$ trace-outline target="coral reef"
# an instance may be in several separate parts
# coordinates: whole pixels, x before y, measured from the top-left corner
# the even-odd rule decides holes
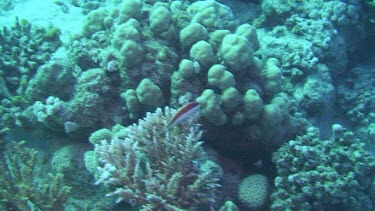
[[[168,123],[176,111],[167,107],[163,111],[159,108],[153,113],[147,113],[145,118],[141,119],[138,123],[125,127],[117,125],[113,128],[111,137],[108,130],[103,129],[94,133],[90,139],[95,147],[94,151],[86,153],[85,160],[89,170],[94,174],[97,180],[95,184],[105,184],[109,189],[107,196],[117,196],[117,202],[125,201],[135,205],[141,205],[142,210],[185,210],[204,206],[208,209],[215,207],[217,188],[221,185],[217,182],[221,177],[221,168],[215,163],[207,158],[199,140],[202,134],[195,119],[189,119],[177,126],[169,130],[165,130]]]
[[[276,165],[278,175],[274,182],[275,188],[271,196],[272,205],[270,209],[277,210],[308,210],[327,209],[331,207],[344,207],[351,210],[374,210],[374,195],[370,194],[374,191],[375,165],[375,160],[372,154],[364,149],[364,143],[355,138],[354,134],[337,124],[332,126],[332,138],[325,140],[319,139],[319,132],[317,128],[312,127],[308,128],[306,134],[298,137],[294,140],[291,140],[274,153],[273,160]]]
[[[2,104],[3,108],[6,112],[2,118],[10,125],[25,127],[38,127],[42,126],[52,131],[69,133],[81,131],[92,127],[98,123],[106,111],[105,107],[111,95],[109,93],[110,89],[109,80],[104,71],[100,69],[92,69],[73,75],[73,68],[67,63],[52,61],[40,67],[34,77],[30,80],[29,85],[26,90],[27,95],[21,97],[23,104],[11,100],[3,99]],[[57,86],[54,85],[55,80],[60,80],[61,83]],[[64,90],[60,87],[65,85]],[[53,87],[46,90],[49,86]]]
[[[351,121],[357,124],[368,125],[375,122],[375,98],[372,96],[375,96],[375,90],[368,87],[375,87],[375,67],[369,64],[362,66],[356,67],[350,71],[349,76],[344,79],[340,80],[337,87],[338,104],[340,108],[344,111]]]
[[[0,208],[3,210],[50,210],[50,211],[62,209],[64,200],[69,196],[71,188],[62,184],[63,175],[59,173],[55,174],[50,173],[46,173],[42,163],[41,157],[36,150],[24,146],[25,142],[11,142],[7,144],[1,140],[0,145],[1,152],[0,167],[2,173],[0,177]]]
[[[181,106],[180,99],[189,95],[189,101],[196,99],[201,103],[208,130],[206,138],[210,142],[225,146],[232,145],[233,149],[248,149],[258,145],[278,146],[288,137],[296,132],[296,119],[289,115],[287,103],[281,103],[280,99],[276,100],[281,90],[282,61],[264,55],[262,60],[253,55],[260,47],[255,27],[249,24],[240,24],[228,7],[215,1],[183,2],[158,2],[134,0],[127,0],[120,4],[119,9],[107,8],[99,8],[90,12],[84,22],[81,36],[74,36],[67,46],[69,59],[74,62],[59,63],[60,57],[56,57],[37,68],[27,77],[23,79],[22,87],[25,91],[25,95],[20,95],[20,103],[10,99],[2,104],[7,114],[3,119],[9,126],[36,127],[42,126],[51,130],[72,134],[80,134],[84,131],[91,131],[116,123],[129,124],[146,113],[164,105]],[[229,139],[235,134],[246,134],[247,138],[233,145]],[[55,27],[47,36],[58,34]],[[46,86],[56,87],[46,93]],[[8,91],[4,88],[0,92],[7,96]],[[256,114],[251,114],[251,108],[257,108]],[[49,84],[54,80],[58,80],[56,86]],[[227,125],[235,130],[226,130]],[[112,110],[105,109],[109,104]],[[276,117],[274,121],[269,122],[272,117]],[[220,134],[230,132],[228,136]],[[251,93],[258,98],[251,98]],[[270,123],[273,127],[269,133]]]
[[[269,199],[271,186],[269,180],[266,176],[259,174],[255,174],[248,176],[242,180],[239,186],[238,195],[238,197],[241,203],[251,210],[259,210],[263,208],[267,205]]]
[[[358,49],[373,43],[375,5],[373,0],[328,0],[304,1],[282,0],[242,1],[224,0],[182,1],[162,0],[71,0],[63,1],[58,0],[52,3],[62,15],[82,15],[83,25],[78,25],[79,33],[67,30],[64,25],[42,27],[17,17],[13,26],[4,26],[0,32],[0,139],[8,139],[9,145],[0,141],[1,156],[0,167],[4,173],[0,177],[0,210],[110,210],[263,210],[374,210],[375,188],[373,184],[375,172],[375,161],[373,157],[375,142],[374,64],[356,65],[374,53],[373,49]],[[25,137],[47,152],[48,162],[23,143],[9,142],[20,128],[50,137],[48,144],[35,142],[29,133]],[[195,101],[199,104],[200,125],[191,117],[170,128],[167,126],[176,112],[172,107],[179,107]],[[351,126],[356,136],[339,125],[333,125],[333,137],[328,139],[326,126],[336,123]],[[2,1],[0,14],[7,14],[17,1]],[[44,169],[54,173],[42,174]],[[96,185],[92,184],[92,176],[96,181]]]
[[[303,14],[310,18],[318,19],[319,18],[328,20],[339,26],[352,25],[359,23],[359,14],[358,14],[360,1],[356,0],[352,1],[326,1],[320,0],[312,2],[296,1],[270,0],[266,0],[262,2],[262,10],[265,17],[265,22],[271,22],[275,21],[282,22],[295,14],[299,15]]]
[[[3,56],[0,59],[0,79],[1,89],[0,93],[1,101],[1,109],[3,113],[0,118],[6,127],[23,126],[21,122],[28,118],[23,118],[21,114],[29,106],[37,100],[45,100],[48,96],[52,95],[60,97],[64,99],[70,94],[70,88],[61,89],[61,87],[72,85],[74,82],[72,74],[72,68],[69,67],[64,60],[54,61],[50,61],[52,55],[62,43],[59,38],[60,34],[60,30],[56,27],[51,26],[47,27],[41,27],[30,24],[27,20],[16,18],[14,26],[10,27],[4,26],[0,34],[1,52]],[[60,86],[56,86],[56,79],[60,82]]]
[[[266,0],[261,3],[263,15],[254,21],[254,26],[263,27],[257,30],[261,47],[254,55],[261,57],[276,57],[281,63],[284,78],[283,83],[284,84],[283,91],[293,96],[301,112],[305,113],[309,116],[316,116],[328,110],[330,105],[334,104],[334,92],[332,80],[339,80],[346,75],[347,71],[348,62],[354,62],[355,58],[355,52],[361,45],[365,37],[364,28],[360,20],[361,12],[360,1],[292,1]],[[317,80],[314,86],[321,87],[306,93],[301,87],[308,86],[307,81],[311,81],[312,78]],[[351,35],[356,33],[356,37]],[[327,94],[330,97],[326,99]]]
[[[59,38],[59,33],[57,32],[51,33],[51,30],[56,31],[56,29],[52,26],[45,28],[31,25],[27,20],[16,18],[14,26],[10,27],[3,27],[0,33],[0,39],[1,47],[0,51],[2,55],[0,59],[0,68],[1,70],[0,75],[6,86],[2,88],[8,90],[8,92],[14,95],[16,94],[20,95],[25,93],[24,92],[28,82],[35,73],[38,68],[51,58],[51,54],[62,44]],[[8,95],[1,95],[2,98],[11,96]],[[6,94],[4,91],[0,94]]]

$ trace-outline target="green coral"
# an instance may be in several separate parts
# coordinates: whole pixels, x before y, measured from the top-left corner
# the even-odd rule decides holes
[[[364,144],[360,140],[356,139],[353,133],[347,130],[340,125],[332,125],[333,134],[332,138],[325,140],[319,139],[319,133],[318,129],[312,127],[308,128],[306,134],[298,137],[294,140],[290,141],[279,149],[274,155],[273,160],[276,165],[278,175],[274,181],[275,189],[271,196],[272,203],[271,210],[330,210],[331,206],[346,208],[346,210],[374,210],[374,195],[370,194],[374,192],[375,166],[375,160],[372,154],[364,149]]]
[[[201,111],[204,117],[213,124],[217,126],[221,126],[226,124],[228,120],[227,116],[226,115],[223,111],[220,106],[219,98],[218,97],[213,90],[209,89],[207,89],[203,91],[203,93],[196,100],[201,106]]]
[[[25,142],[11,142],[8,144],[0,140],[1,157],[0,162],[0,171],[2,172],[0,176],[0,210],[37,210],[50,211],[62,209],[62,204],[69,195],[71,188],[62,184],[63,175],[58,173],[56,174],[46,173],[41,162],[40,155],[35,149],[24,147]]]
[[[47,30],[44,36],[45,39],[50,41],[54,41],[59,40],[60,34],[61,36],[61,31],[59,27],[53,26]]]
[[[99,9],[93,11],[89,13],[83,24],[83,34],[88,37],[89,37],[92,35],[96,32],[106,29],[106,26],[104,20],[107,16],[108,15],[108,11],[103,8],[99,8]]]
[[[52,26],[46,27],[42,27],[31,25],[26,19],[20,19],[17,17],[13,26],[9,27],[4,26],[0,32],[0,42],[1,46],[0,51],[1,55],[0,60],[0,69],[2,70],[1,75],[4,79],[8,91],[12,94],[22,94],[26,87],[27,81],[34,75],[38,68],[40,66],[50,59],[52,53],[56,51],[58,47],[60,47],[62,43],[59,37],[60,34],[58,29]]]
[[[164,97],[161,89],[156,85],[150,80],[150,79],[146,78],[141,81],[136,90],[136,93],[140,103],[141,103],[147,106],[153,107],[155,108],[163,105],[164,101]]]
[[[239,211],[238,207],[231,201],[226,201],[222,207],[219,207],[221,208],[217,211]]]

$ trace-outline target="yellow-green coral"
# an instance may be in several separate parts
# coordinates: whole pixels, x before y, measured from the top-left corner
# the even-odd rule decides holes
[[[52,210],[61,210],[63,200],[66,199],[70,192],[71,188],[62,184],[63,175],[59,173],[55,174],[50,173],[46,173],[38,153],[35,149],[24,147],[25,141],[7,143],[0,141],[1,158],[0,161],[0,170],[2,173],[0,176],[0,210],[41,210],[45,211]]]
[[[46,40],[50,40],[53,41],[58,40],[60,35],[61,35],[61,31],[59,27],[53,26],[49,28],[44,35],[44,37]]]

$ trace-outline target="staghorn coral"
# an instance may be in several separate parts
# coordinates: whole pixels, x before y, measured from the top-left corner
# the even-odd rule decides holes
[[[35,73],[38,67],[44,64],[50,59],[52,53],[55,52],[62,43],[59,37],[60,35],[59,30],[55,27],[41,27],[29,24],[28,20],[16,18],[14,26],[10,27],[3,27],[0,31],[0,42],[1,46],[0,51],[1,55],[0,60],[0,75],[5,81],[6,88],[13,94],[22,94],[24,91],[26,83]],[[2,97],[9,97],[7,96],[1,96]]]
[[[0,140],[1,159],[0,160],[0,170],[2,173],[0,176],[0,210],[44,210],[49,211],[62,209],[62,203],[68,196],[71,188],[62,184],[63,175],[59,173],[55,174],[45,172],[39,156],[36,150],[24,146],[25,142],[11,142],[8,144]]]
[[[117,202],[126,201],[134,205],[142,205],[142,210],[184,210],[198,206],[213,207],[216,201],[215,194],[219,186],[218,181],[221,176],[221,168],[215,163],[207,159],[200,140],[202,133],[194,119],[189,119],[178,126],[165,131],[168,121],[176,111],[166,106],[164,113],[159,107],[155,113],[147,113],[145,118],[140,120],[139,123],[126,127],[115,126],[112,131],[113,135],[112,140],[103,140],[95,144],[95,155],[90,158],[86,158],[86,165],[92,165],[96,158],[98,167],[94,173],[97,179],[96,184],[104,184],[109,187],[110,192],[106,196],[117,196]]]
[[[60,29],[51,25],[47,27],[43,27],[31,24],[26,20],[17,17],[13,26],[9,27],[5,26],[0,30],[0,52],[2,56],[0,58],[0,106],[3,114],[0,117],[5,127],[11,128],[17,126],[21,126],[23,120],[20,113],[37,100],[43,100],[50,95],[66,98],[70,95],[68,87],[75,81],[72,75],[72,69],[70,63],[65,61],[61,58],[50,60],[52,56],[61,45],[60,34]]]
[[[374,199],[372,194],[374,190],[375,166],[375,160],[372,154],[364,149],[364,143],[354,137],[353,133],[347,130],[340,125],[333,125],[332,129],[333,133],[332,139],[324,140],[319,140],[319,129],[312,127],[308,128],[306,134],[298,137],[294,140],[291,140],[274,153],[273,161],[276,165],[278,175],[274,181],[275,189],[271,196],[272,203],[271,210],[327,210],[344,208],[348,210],[374,210]]]

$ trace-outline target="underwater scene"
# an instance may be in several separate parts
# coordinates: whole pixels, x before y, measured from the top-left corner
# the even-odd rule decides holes
[[[0,211],[301,211],[375,211],[375,0],[110,0],[0,0]]]

